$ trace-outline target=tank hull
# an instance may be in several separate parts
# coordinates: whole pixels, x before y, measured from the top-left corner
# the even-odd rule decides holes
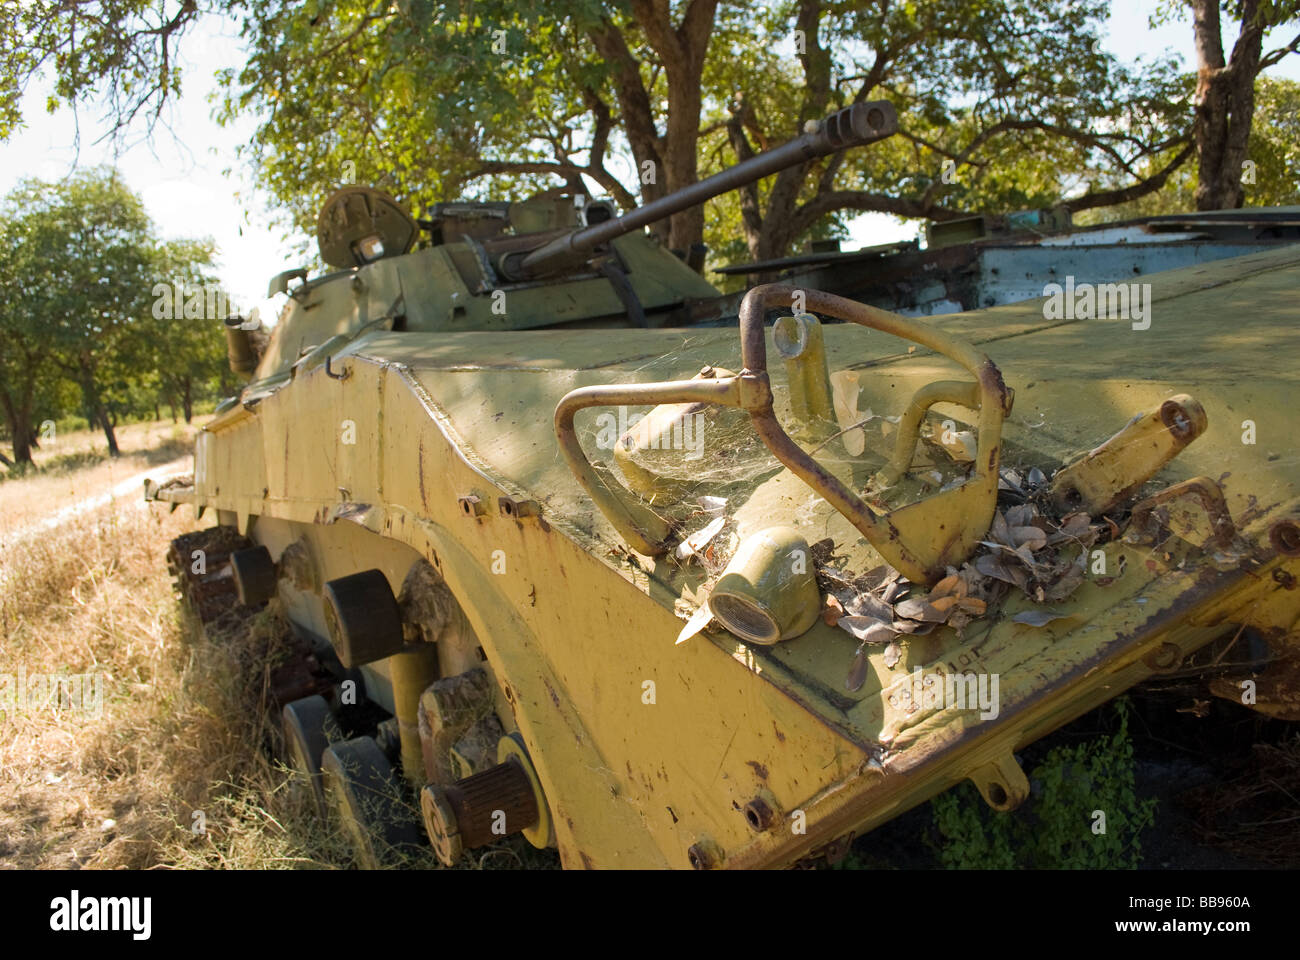
[[[458,604],[464,623],[435,641],[444,678],[481,665],[493,676],[495,715],[527,746],[566,868],[782,867],[871,829],[967,778],[993,806],[1009,810],[1029,791],[1014,752],[1153,675],[1168,673],[1203,646],[1249,627],[1271,643],[1271,665],[1216,677],[1216,693],[1238,699],[1245,679],[1257,683],[1264,711],[1295,718],[1299,562],[1274,531],[1300,517],[1295,439],[1288,423],[1294,398],[1300,248],[1292,247],[1150,277],[1153,323],[1047,317],[1042,301],[955,315],[937,322],[990,353],[1017,397],[1004,425],[1003,461],[1057,468],[1102,442],[1138,412],[1184,392],[1203,403],[1210,428],[1159,474],[1157,487],[1205,475],[1217,482],[1236,527],[1235,548],[1226,554],[1206,547],[1214,531],[1190,508],[1154,539],[1125,529],[1088,560],[1108,575],[1088,577],[1043,626],[1015,620],[1029,600],[1010,600],[998,616],[908,639],[892,662],[889,650],[871,649],[861,688],[846,691],[845,673],[858,643],[827,622],[775,647],[754,646],[716,628],[675,644],[709,579],[703,566],[634,553],[590,502],[556,450],[552,414],[560,397],[581,386],[690,378],[703,366],[740,368],[735,329],[428,333],[375,330],[350,341],[324,363],[251,390],[205,428],[198,441],[194,486],[159,497],[206,507],[279,560],[298,543],[312,568],[296,582],[282,573],[279,598],[289,619],[319,637],[327,634],[317,585],[361,569],[381,569],[397,595],[414,566],[425,561]],[[870,547],[779,463],[719,479],[741,534],[781,521],[804,525],[811,541],[830,537],[856,570],[880,562]],[[824,345],[831,376],[857,375],[859,408],[899,413],[906,397],[948,373],[936,356],[850,325],[827,325]],[[996,700],[981,710],[926,704],[924,678],[944,674],[997,678]],[[393,709],[390,671],[382,661],[367,668],[367,685]]]

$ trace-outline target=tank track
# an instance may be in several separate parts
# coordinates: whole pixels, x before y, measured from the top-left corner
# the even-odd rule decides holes
[[[205,635],[234,628],[257,613],[257,609],[240,604],[230,562],[231,553],[253,546],[253,542],[229,527],[219,526],[184,534],[172,540],[166,555],[168,568],[174,579],[175,588]],[[267,707],[277,711],[294,700],[331,690],[338,681],[319,661],[307,642],[290,630],[279,641],[287,656],[286,661],[271,671]]]

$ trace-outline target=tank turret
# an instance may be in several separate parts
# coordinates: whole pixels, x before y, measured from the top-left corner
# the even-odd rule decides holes
[[[317,220],[320,259],[336,270],[288,290],[288,282],[302,271],[279,274],[270,293],[290,292],[291,302],[279,321],[285,328],[258,369],[259,378],[283,372],[300,358],[302,349],[384,320],[406,330],[491,330],[573,326],[664,326],[691,322],[683,307],[721,296],[699,273],[702,250],[675,255],[641,228],[804,161],[880,140],[897,132],[897,114],[889,102],[859,103],[836,112],[791,141],[620,216],[609,202],[544,194],[521,202],[447,202],[434,205],[418,220],[385,193],[366,186],[345,186],[327,199]]]

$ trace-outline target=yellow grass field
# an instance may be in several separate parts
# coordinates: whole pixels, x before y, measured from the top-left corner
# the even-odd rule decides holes
[[[193,432],[164,423],[125,428],[120,461],[95,460],[93,437],[70,437],[67,445],[39,453],[47,472],[0,482],[0,866],[8,868],[222,868],[347,867],[353,862],[339,830],[321,822],[277,756],[279,725],[261,709],[264,686],[285,628],[271,607],[231,634],[204,638],[181,609],[163,559],[170,539],[199,525],[190,510],[141,505],[141,488],[99,502],[116,485],[153,465],[157,475],[190,468],[183,450]],[[470,867],[517,867],[529,853],[508,842],[480,852]],[[78,451],[87,456],[73,469],[50,468],[54,457]],[[28,694],[25,705],[15,693],[21,675]],[[435,866],[431,853],[408,866]]]

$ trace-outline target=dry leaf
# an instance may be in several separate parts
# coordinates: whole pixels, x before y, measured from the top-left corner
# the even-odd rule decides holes
[[[945,613],[923,599],[907,599],[895,605],[894,610],[897,615],[909,619],[930,622],[942,622],[947,619]]]
[[[1007,509],[1005,513],[1005,520],[1008,527],[1018,527],[1031,525],[1035,517],[1035,511],[1031,504],[1021,504]]]
[[[1059,602],[1071,596],[1084,580],[1084,569],[1082,565],[1075,564],[1070,566],[1060,578],[1044,590],[1044,601],[1049,602]]]
[[[815,563],[819,565],[824,565],[830,563],[833,558],[835,548],[835,544],[833,538],[825,538],[814,543],[810,544],[810,553]]]
[[[900,575],[898,571],[887,565],[882,564],[868,571],[855,581],[855,585],[865,591],[874,591],[886,583],[896,581]]]
[[[1080,536],[1091,526],[1091,518],[1086,512],[1078,511],[1062,517],[1060,526],[1061,532],[1071,536]]]
[[[870,593],[856,595],[844,603],[844,609],[849,615],[868,617],[883,621],[889,621],[893,619],[894,611],[890,604]]]
[[[901,647],[895,642],[888,645],[883,654],[883,661],[886,667],[892,668],[898,663],[901,658]]]
[[[989,531],[989,535],[993,541],[1012,546],[1009,528],[1006,520],[1001,511],[995,511],[994,517]]]
[[[1013,545],[1018,549],[1026,546],[1031,552],[1041,549],[1047,545],[1047,533],[1035,526],[1013,526],[1009,528]]]
[[[712,619],[712,614],[706,602],[700,606],[691,617],[680,632],[676,640],[676,644],[680,644],[701,632],[708,626]]]
[[[1027,546],[1022,545],[1015,548],[1014,552],[1019,559],[1032,569],[1036,569],[1037,565],[1032,550]]]
[[[1048,538],[1048,545],[1054,545],[1064,541],[1071,540],[1084,542],[1085,546],[1090,546],[1096,539],[1096,532],[1091,525],[1091,518],[1085,512],[1074,512],[1062,518],[1059,529]]]
[[[832,399],[834,411],[840,429],[847,431],[840,438],[849,456],[859,456],[864,452],[866,441],[865,433],[861,427],[849,429],[852,425],[872,416],[870,409],[865,415],[858,414],[857,405],[860,388],[858,381],[860,375],[855,371],[840,371],[831,376],[832,384]]]
[[[955,462],[970,462],[976,459],[977,447],[976,437],[971,430],[956,431],[949,431],[945,430],[938,433],[938,444]]]
[[[950,595],[940,597],[928,602],[928,606],[941,613],[947,612],[959,602],[959,598],[954,595]]]
[[[923,636],[929,634],[939,625],[935,622],[925,622],[913,620],[899,619],[892,622],[891,628],[897,633],[918,636]]]
[[[889,642],[895,638],[895,632],[890,624],[870,617],[847,616],[841,618],[837,625],[848,632],[864,644]]]
[[[902,578],[886,583],[882,591],[882,599],[888,603],[892,603],[905,593],[910,584]]]
[[[1012,619],[1015,622],[1037,627],[1041,627],[1058,619],[1068,619],[1073,615],[1049,610],[1027,610],[1015,615]]]
[[[836,626],[840,618],[844,616],[844,610],[838,599],[832,594],[828,594],[825,599],[822,615],[823,621],[829,626]]]
[[[852,693],[861,689],[865,682],[867,676],[869,662],[864,647],[859,646],[856,651],[849,671],[845,681],[845,688]]]
[[[698,553],[722,530],[726,523],[726,517],[717,517],[677,546],[675,553],[677,559],[684,560],[693,555]]]
[[[960,595],[959,591],[964,588],[964,584],[959,576],[955,574],[950,574],[937,582],[929,593],[931,597],[943,596],[949,594],[956,594]]]

